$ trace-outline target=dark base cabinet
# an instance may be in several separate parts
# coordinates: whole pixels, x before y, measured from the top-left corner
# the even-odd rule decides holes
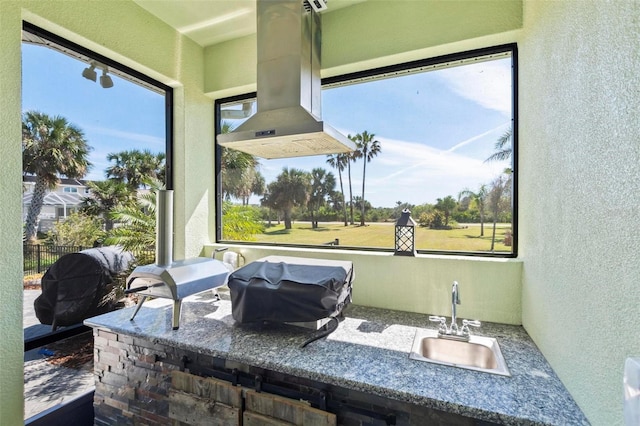
[[[492,424],[462,416],[362,392],[242,364],[219,358],[99,329],[94,329],[96,390],[94,400],[95,426],[125,425],[223,425],[268,426],[301,425],[306,426],[421,425],[487,425]]]

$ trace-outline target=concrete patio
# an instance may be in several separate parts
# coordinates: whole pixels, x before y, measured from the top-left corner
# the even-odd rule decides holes
[[[55,365],[47,361],[47,355],[40,353],[40,349],[34,349],[25,353],[24,362],[24,393],[25,409],[24,418],[28,419],[56,406],[69,401],[90,390],[94,387],[93,362],[87,363],[78,369]],[[25,339],[48,333],[52,326],[40,324],[35,314],[34,307],[34,300],[41,294],[40,290],[24,290],[23,307],[24,335]]]

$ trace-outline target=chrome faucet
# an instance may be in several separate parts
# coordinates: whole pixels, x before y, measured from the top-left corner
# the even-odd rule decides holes
[[[451,312],[452,312],[450,325],[447,328],[446,318],[441,316],[429,316],[429,320],[435,322],[439,322],[438,333],[438,337],[450,339],[468,341],[470,336],[469,326],[478,327],[481,325],[480,321],[463,319],[461,328],[458,327],[457,322],[457,305],[461,304],[460,298],[459,285],[457,281],[454,281],[452,287],[452,295],[451,299],[452,305]]]
[[[453,280],[452,291],[452,313],[450,329],[450,334],[459,334],[459,331],[457,323],[456,306],[461,303],[459,295],[458,282]]]

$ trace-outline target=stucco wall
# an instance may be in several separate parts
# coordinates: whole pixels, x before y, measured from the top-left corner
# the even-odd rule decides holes
[[[213,104],[203,93],[203,75],[202,48],[144,11],[133,2],[57,1],[13,1],[1,0],[0,5],[0,121],[0,161],[0,259],[0,296],[4,306],[0,311],[0,325],[2,332],[0,349],[0,425],[21,425],[23,417],[23,366],[21,219],[21,102],[20,98],[21,28],[23,19],[111,58],[174,87],[174,137],[175,226],[176,231],[174,253],[175,259],[197,255],[214,232],[208,229],[209,223],[214,223],[213,156]]]
[[[331,11],[330,4],[328,11],[322,14],[322,77],[326,77],[478,48],[513,42],[515,37],[509,32],[518,31],[522,25],[522,0],[464,0],[449,2],[435,1],[394,0],[390,1],[366,1],[347,8]],[[256,73],[256,37],[253,35],[207,47],[205,51],[205,91],[214,97],[219,98],[255,91]]]
[[[21,233],[22,229],[21,182],[22,171],[20,166],[22,162],[20,145],[21,127],[20,75],[21,71],[20,28],[21,30],[20,10],[16,8],[5,9],[0,2],[0,94],[0,123],[0,201],[0,280],[0,300],[4,300],[4,305],[0,311],[0,329],[2,333],[0,344],[0,388],[0,425],[17,425],[23,422],[23,373],[22,288],[22,254]]]
[[[594,426],[622,424],[622,378],[624,357],[640,354],[640,342],[637,320],[640,310],[640,263],[637,258],[640,247],[640,142],[640,92],[638,88],[640,72],[640,1],[526,1],[524,27],[520,46],[520,254],[523,261],[523,324]]]
[[[415,257],[395,256],[389,253],[362,252],[342,250],[320,250],[237,245],[224,245],[244,256],[247,263],[269,255],[345,260],[353,261],[355,274],[354,303],[361,305],[413,312],[451,316],[451,287],[454,280],[460,282],[461,302],[457,309],[458,317],[510,324],[521,324],[521,277],[522,263],[516,259],[495,259],[452,256],[419,255]],[[207,246],[205,252],[208,257],[213,253],[213,246]]]
[[[323,14],[322,77],[329,76],[513,42],[522,25],[522,2],[518,0],[499,1],[459,1],[453,2],[401,0],[397,1],[367,1],[351,7]],[[517,260],[481,259],[468,257],[420,256],[410,259],[380,253],[345,251],[284,250],[277,248],[249,248],[245,246],[237,249],[253,260],[273,253],[325,258],[346,258],[353,261],[357,276],[355,303],[385,308],[435,314],[450,315],[450,293],[452,280],[459,280],[464,296],[459,315],[482,320],[521,324],[520,277],[522,264]],[[205,92],[214,99],[255,91],[256,67],[256,41],[255,34],[205,48]]]

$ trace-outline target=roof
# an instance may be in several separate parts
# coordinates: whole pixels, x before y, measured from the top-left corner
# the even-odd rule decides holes
[[[60,178],[59,177],[59,181],[58,185],[63,185],[78,186],[87,187],[87,181],[82,179]],[[35,183],[38,176],[32,175],[23,175],[23,182],[28,182]]]
[[[48,192],[45,196],[43,201],[43,205],[62,206],[71,207],[80,205],[82,201],[85,196],[77,193],[62,193]],[[23,205],[30,205],[33,197],[33,192],[23,194]]]

